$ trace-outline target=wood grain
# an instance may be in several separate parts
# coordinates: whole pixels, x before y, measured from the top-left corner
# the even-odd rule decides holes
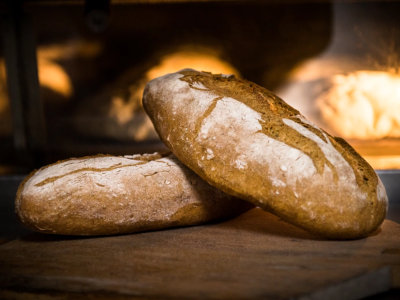
[[[32,233],[0,245],[0,299],[27,299],[39,296],[43,299],[57,299],[91,297],[102,299],[148,298],[203,299],[261,298],[286,299],[290,298],[309,299],[356,299],[382,292],[398,285],[400,262],[400,224],[386,220],[380,230],[368,238],[348,241],[321,240],[259,209],[253,209],[230,221],[208,225],[136,234],[93,238],[69,238]]]

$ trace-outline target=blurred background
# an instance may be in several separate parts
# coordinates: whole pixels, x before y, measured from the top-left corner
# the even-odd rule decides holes
[[[255,82],[273,91],[313,121],[333,135],[344,137],[377,169],[400,170],[400,1],[268,1],[105,1],[57,1],[11,1],[0,4],[2,40],[0,46],[0,175],[25,174],[34,168],[66,158],[100,153],[127,154],[160,151],[165,150],[142,108],[141,97],[145,84],[153,78],[188,67],[215,73],[233,74]]]

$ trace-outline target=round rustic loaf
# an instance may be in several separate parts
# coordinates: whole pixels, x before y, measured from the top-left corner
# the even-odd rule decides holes
[[[387,199],[385,188],[372,168],[355,150],[342,139],[331,136],[307,120],[296,110],[269,91],[251,82],[224,75],[218,75],[186,69],[179,72],[166,75],[149,82],[144,92],[143,104],[162,140],[180,160],[212,185],[228,193],[239,197],[276,214],[285,220],[312,232],[331,238],[341,238],[346,239],[364,237],[377,229],[385,217],[387,206]]]
[[[212,187],[183,165],[173,156],[163,157],[157,154],[118,157],[114,156],[97,156],[66,160],[44,167],[28,176],[18,189],[16,200],[16,211],[22,223],[34,230],[47,233],[71,235],[99,235],[118,234],[180,226],[197,224],[221,218],[233,216],[250,208],[249,204],[226,194]]]

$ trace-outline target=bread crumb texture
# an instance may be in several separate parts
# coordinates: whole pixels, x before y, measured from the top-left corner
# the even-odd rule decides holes
[[[55,234],[78,235],[102,235],[126,233],[202,223],[208,221],[233,216],[251,207],[247,203],[226,194],[212,187],[183,165],[173,155],[164,157],[158,154],[120,156],[99,156],[65,160],[42,168],[34,172],[20,185],[16,199],[16,211],[22,223],[37,231]]]
[[[385,190],[374,170],[347,142],[340,138],[333,137],[306,119],[297,111],[271,92],[251,82],[233,77],[185,69],[176,73],[168,74],[149,82],[144,92],[143,104],[161,138],[178,158],[209,183],[229,194],[237,196],[278,215],[285,220],[317,234],[330,238],[348,239],[364,237],[377,229],[384,219],[387,209],[387,198]]]

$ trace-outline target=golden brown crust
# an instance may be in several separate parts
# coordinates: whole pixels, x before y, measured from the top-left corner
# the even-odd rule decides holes
[[[332,238],[356,238],[368,235],[378,227],[384,219],[387,207],[387,197],[383,186],[371,166],[363,159],[342,139],[333,137],[307,120],[296,110],[269,91],[253,83],[230,76],[218,75],[190,70],[185,70],[153,80],[145,89],[143,103],[161,138],[176,156],[205,180],[225,192],[247,200],[278,215],[284,219],[308,230]]]
[[[208,185],[200,178],[184,166],[175,157],[155,154],[156,155],[139,155],[120,157],[102,155],[61,161],[33,172],[21,183],[16,196],[16,211],[23,224],[32,229],[43,233],[74,235],[99,235],[118,234],[180,226],[193,225],[232,216],[251,208],[248,204],[225,194]]]

